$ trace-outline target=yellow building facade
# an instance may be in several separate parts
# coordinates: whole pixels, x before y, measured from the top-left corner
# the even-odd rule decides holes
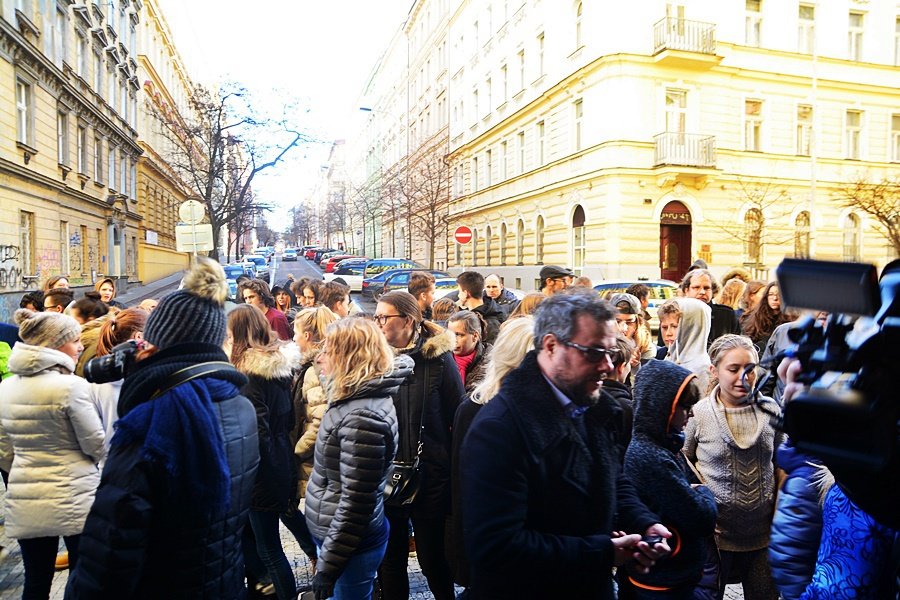
[[[785,255],[884,263],[896,256],[870,216],[841,202],[842,191],[855,180],[877,181],[897,175],[900,152],[900,22],[896,2],[883,0],[818,3],[758,1],[641,2],[624,12],[604,3],[528,1],[507,3],[459,2],[449,10],[449,123],[451,180],[450,231],[462,224],[473,228],[472,244],[451,245],[450,265],[500,273],[508,286],[531,289],[541,264],[561,264],[597,280],[622,277],[679,278],[695,258],[704,258],[716,274],[745,265],[763,279],[774,276],[774,268]]]
[[[89,285],[101,275],[122,279],[137,279],[137,236],[141,217],[137,209],[135,180],[136,162],[141,150],[137,143],[135,125],[137,82],[134,55],[140,0],[84,4],[3,0],[0,6],[0,127],[5,132],[0,142],[0,320],[8,321],[22,291],[39,288],[50,275],[67,274],[72,285]]]

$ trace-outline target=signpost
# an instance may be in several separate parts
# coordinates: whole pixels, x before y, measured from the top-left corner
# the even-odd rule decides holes
[[[467,226],[462,225],[462,226],[457,227],[454,233],[454,237],[455,241],[459,244],[467,244],[472,240],[473,234],[472,230]]]
[[[179,216],[183,224],[176,225],[176,249],[180,252],[192,252],[195,258],[198,251],[206,251],[214,249],[213,240],[212,224],[201,224],[205,214],[205,207],[197,200],[188,200],[179,205]]]

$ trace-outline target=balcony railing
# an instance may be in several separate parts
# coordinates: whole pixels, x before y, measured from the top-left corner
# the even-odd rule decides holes
[[[657,22],[654,26],[654,55],[667,50],[674,50],[714,55],[716,51],[716,37],[714,24],[670,17],[666,17]]]
[[[704,168],[714,168],[716,163],[716,151],[715,136],[674,132],[663,132],[654,137],[655,147],[654,166],[669,165],[686,166]]]

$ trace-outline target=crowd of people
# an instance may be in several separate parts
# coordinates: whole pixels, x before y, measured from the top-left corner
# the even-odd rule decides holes
[[[176,292],[129,309],[116,302],[115,281],[105,280],[76,301],[64,276],[48,279],[44,291],[26,293],[15,316],[17,339],[0,367],[0,459],[6,490],[6,535],[18,541],[25,569],[24,598],[48,598],[55,567],[69,567],[66,598],[296,598],[300,594],[281,525],[294,537],[313,569],[310,598],[401,600],[409,597],[408,555],[414,551],[435,600],[529,598],[722,599],[728,583],[741,583],[746,600],[894,597],[900,536],[856,507],[822,464],[795,449],[773,424],[796,387],[787,363],[770,381],[760,364],[789,346],[786,330],[801,316],[783,308],[777,282],[756,282],[741,268],[717,277],[699,260],[684,277],[676,296],[658,307],[659,335],[651,333],[647,286],[638,283],[605,299],[564,266],[543,266],[538,291],[517,298],[496,274],[460,273],[454,294],[435,300],[435,278],[425,270],[411,273],[408,290],[381,295],[371,315],[355,314],[347,285],[304,277],[271,287],[260,279],[242,278],[232,300],[220,265],[200,257]],[[61,537],[69,554],[56,556]]]

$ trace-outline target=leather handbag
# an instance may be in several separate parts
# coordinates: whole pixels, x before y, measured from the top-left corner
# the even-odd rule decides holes
[[[424,418],[426,406],[427,386],[423,396],[422,407],[416,452],[411,461],[393,461],[392,468],[388,475],[385,487],[385,505],[392,507],[405,507],[413,504],[421,486],[421,474],[420,463],[423,446]],[[427,381],[427,368],[426,370],[426,383]]]

